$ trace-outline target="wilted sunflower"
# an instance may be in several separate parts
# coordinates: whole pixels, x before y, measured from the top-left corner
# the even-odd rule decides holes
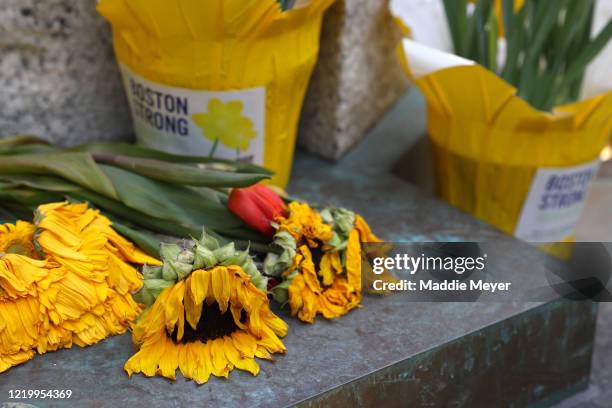
[[[40,206],[36,215],[37,230],[36,243],[48,258],[63,266],[64,273],[62,279],[50,285],[50,290],[44,292],[41,301],[47,309],[45,324],[49,327],[49,348],[56,348],[53,340],[64,335],[67,330],[72,334],[72,341],[80,346],[92,345],[108,336],[125,332],[130,322],[134,321],[140,312],[140,308],[132,298],[132,294],[142,287],[142,275],[128,263],[159,265],[160,262],[144,254],[112,229],[110,220],[100,215],[99,211],[89,209],[86,203],[78,204],[55,203]],[[40,342],[39,351],[46,351],[44,342]]]
[[[200,241],[183,245],[165,245],[162,249],[163,267],[145,269],[145,285],[141,294],[144,300],[154,300],[152,306],[145,311],[134,328],[133,337],[138,352],[126,362],[125,369],[130,376],[134,373],[141,373],[147,376],[159,375],[175,380],[177,367],[184,377],[192,379],[201,384],[207,382],[210,376],[227,377],[234,367],[257,375],[260,369],[254,357],[271,359],[271,353],[285,353],[285,348],[279,337],[287,333],[287,325],[270,310],[267,295],[256,283],[265,288],[265,283],[247,252],[235,250],[232,243],[222,247],[211,237],[205,234]]]
[[[39,256],[34,245],[33,240],[34,233],[36,228],[33,224],[23,221],[17,221],[15,225],[7,224],[0,225],[0,253],[7,254],[19,254],[37,259]]]
[[[290,202],[288,216],[277,217],[277,232],[274,237],[274,243],[282,249],[281,255],[269,253],[263,266],[265,273],[274,276],[280,276],[283,281],[272,290],[276,299],[282,303],[289,303],[292,315],[297,315],[300,320],[312,323],[318,313],[329,319],[341,316],[359,305],[361,301],[362,285],[362,254],[361,243],[366,242],[382,242],[372,232],[362,217],[348,210],[339,208],[329,208],[319,212],[311,208],[306,203]]]
[[[84,204],[54,203],[38,207],[34,226],[20,221],[15,225],[0,225],[0,249],[12,253],[0,252],[0,365],[1,372],[32,357],[35,349],[40,353],[77,344],[81,346],[91,345],[110,335],[124,333],[141,310],[130,294],[142,287],[141,274],[128,263],[147,263],[156,265],[160,262],[145,255],[112,230],[110,221]]]
[[[32,358],[37,345],[41,326],[40,311],[40,305],[38,297],[38,284],[48,275],[49,270],[58,266],[49,261],[33,259],[29,257],[12,253],[10,254],[0,255],[0,373],[15,365],[20,364]],[[2,225],[4,231],[14,226]]]

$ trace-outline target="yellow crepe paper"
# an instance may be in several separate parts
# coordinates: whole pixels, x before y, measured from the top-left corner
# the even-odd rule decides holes
[[[432,143],[438,195],[450,203],[498,227],[508,233],[513,234],[537,169],[547,167],[571,167],[596,160],[609,139],[612,128],[612,92],[575,103],[558,107],[551,113],[536,110],[516,95],[516,89],[491,72],[478,65],[456,66],[439,70],[417,78],[412,77],[410,62],[402,56],[404,67],[427,99],[428,131]]]
[[[198,90],[218,91],[235,90],[264,86],[266,90],[265,115],[264,165],[276,172],[272,183],[283,186],[288,182],[294,149],[298,119],[307,85],[318,54],[319,36],[323,12],[334,0],[313,0],[306,6],[282,12],[276,0],[186,0],[179,3],[163,0],[101,0],[97,10],[112,23],[115,49],[118,60],[135,73],[151,81],[170,86]]]

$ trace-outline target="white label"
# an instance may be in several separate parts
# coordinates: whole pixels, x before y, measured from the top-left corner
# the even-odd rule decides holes
[[[515,232],[515,236],[528,242],[559,242],[573,234],[581,216],[589,186],[591,181],[596,175],[600,162],[597,160],[580,166],[564,168],[541,168],[537,171],[521,213]]]
[[[143,145],[178,154],[197,155],[244,161],[262,165],[264,160],[265,104],[265,87],[250,88],[233,91],[209,91],[172,87],[149,81],[135,74],[126,67],[121,66],[124,84],[132,112],[136,136]]]

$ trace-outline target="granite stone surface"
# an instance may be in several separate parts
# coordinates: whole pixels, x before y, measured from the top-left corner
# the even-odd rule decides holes
[[[8,389],[20,387],[43,389],[73,389],[74,395],[70,401],[54,401],[48,406],[91,407],[181,407],[202,406],[221,407],[348,406],[406,406],[408,401],[436,401],[436,395],[453,397],[447,401],[457,406],[496,406],[509,397],[518,405],[536,403],[545,406],[587,386],[597,309],[595,305],[558,300],[553,294],[548,301],[536,303],[515,302],[497,303],[415,303],[400,295],[365,297],[362,307],[337,320],[329,321],[319,318],[313,326],[293,320],[284,309],[278,313],[291,324],[285,341],[289,353],[271,362],[260,361],[261,372],[255,379],[245,372],[233,371],[228,380],[213,378],[207,384],[199,386],[178,376],[174,383],[161,378],[127,377],[121,367],[133,352],[129,334],[110,338],[92,347],[58,351],[38,357],[0,376],[0,402],[6,401]],[[496,278],[513,277],[527,287],[541,285],[545,275],[544,254],[425,194],[389,173],[390,168],[423,129],[414,127],[407,136],[406,123],[418,123],[420,99],[413,93],[395,107],[391,117],[373,130],[363,144],[335,167],[304,152],[297,155],[290,192],[304,199],[349,207],[363,214],[378,235],[392,241],[453,240],[496,241],[496,266],[487,272]],[[518,356],[526,350],[524,360]]]
[[[132,131],[130,115],[113,53],[110,28],[95,10],[96,0],[0,0],[0,137],[16,134],[33,134],[62,145],[72,145],[92,141],[115,140],[130,140]]]
[[[330,160],[337,160],[364,138],[367,132],[383,115],[386,111],[405,91],[408,81],[397,60],[395,50],[401,36],[389,12],[388,1],[354,0],[337,0],[325,14],[322,30],[319,57],[309,85],[300,120],[298,143],[309,151]]]

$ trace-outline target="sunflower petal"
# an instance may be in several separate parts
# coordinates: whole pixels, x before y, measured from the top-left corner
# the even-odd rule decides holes
[[[226,268],[222,266],[218,266],[211,271],[211,279],[213,292],[215,299],[219,305],[221,312],[223,313],[227,310],[231,292],[231,288],[230,283],[228,272]]]
[[[259,367],[253,358],[243,358],[235,347],[231,337],[225,336],[223,339],[224,343],[224,347],[225,355],[228,360],[232,364],[237,368],[250,373],[255,377],[259,372]]]
[[[176,370],[179,364],[178,359],[178,354],[179,348],[174,345],[171,340],[165,339],[163,346],[163,352],[159,358],[158,369],[158,373],[164,377],[174,380],[176,377]]]
[[[218,338],[213,340],[206,343],[209,349],[210,354],[212,363],[212,374],[218,377],[223,377],[228,378],[229,373],[231,369],[230,364],[225,355],[224,348],[224,342],[222,338]]]
[[[361,244],[359,238],[359,233],[355,229],[350,232],[346,254],[346,267],[348,283],[356,290],[361,291],[362,282],[361,281]]]
[[[203,384],[208,381],[212,370],[212,362],[209,354],[206,352],[207,348],[203,343],[198,341],[187,345],[188,351],[188,356],[196,365],[193,378],[198,384]]]

